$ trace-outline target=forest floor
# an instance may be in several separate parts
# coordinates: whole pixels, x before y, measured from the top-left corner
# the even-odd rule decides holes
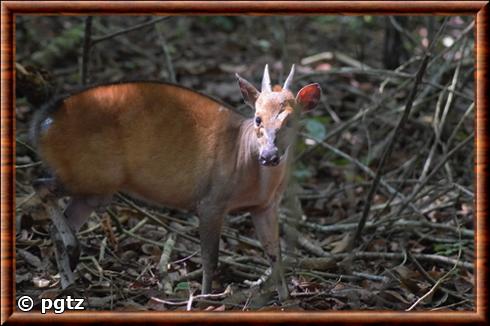
[[[259,86],[264,64],[269,63],[273,81],[282,81],[294,62],[297,66],[295,89],[312,82],[319,82],[324,93],[320,107],[304,116],[291,183],[280,211],[283,258],[291,297],[283,302],[262,282],[269,266],[247,213],[228,217],[223,228],[220,247],[220,265],[213,284],[214,296],[199,296],[202,275],[197,217],[189,212],[148,206],[119,193],[105,213],[94,213],[78,235],[82,250],[74,285],[62,291],[48,231],[50,220],[31,184],[46,171],[28,140],[28,126],[37,108],[26,95],[27,89],[18,82],[16,108],[16,296],[30,295],[38,308],[41,299],[70,295],[85,298],[86,309],[107,310],[240,310],[403,310],[424,311],[475,310],[474,179],[474,82],[473,23],[470,17],[434,18],[412,17],[403,25],[391,21],[401,34],[398,46],[404,48],[398,68],[385,69],[383,53],[386,32],[385,17],[174,17],[147,24],[153,17],[95,17],[92,23],[91,50],[85,55],[87,74],[81,73],[85,27],[85,17],[50,17],[20,16],[16,27],[18,68],[56,85],[56,93],[75,91],[83,78],[87,84],[139,79],[174,81],[223,100],[250,117],[251,113],[243,103],[234,75],[238,73]],[[428,44],[435,39],[426,67],[421,68]],[[355,236],[364,215],[367,219],[356,240]],[[412,110],[399,127],[399,122],[408,110]],[[67,204],[66,197],[59,202],[60,208]],[[417,82],[417,71],[425,75]]]

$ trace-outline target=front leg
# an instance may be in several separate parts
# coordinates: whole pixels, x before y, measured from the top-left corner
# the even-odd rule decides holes
[[[219,245],[221,230],[225,214],[225,210],[213,208],[201,208],[199,214],[200,220],[199,225],[199,229],[201,244],[201,256],[203,273],[201,294],[211,294],[213,277],[218,263]]]
[[[282,264],[279,233],[278,216],[278,208],[276,203],[267,208],[251,212],[252,218],[256,231],[256,233],[271,264],[272,268],[271,280],[275,287],[281,301],[287,299],[289,294]]]

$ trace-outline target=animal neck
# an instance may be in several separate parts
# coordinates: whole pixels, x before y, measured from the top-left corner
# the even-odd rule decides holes
[[[238,140],[238,144],[237,167],[239,170],[245,167],[249,167],[254,164],[258,164],[258,144],[255,132],[253,119],[246,119],[241,123]]]

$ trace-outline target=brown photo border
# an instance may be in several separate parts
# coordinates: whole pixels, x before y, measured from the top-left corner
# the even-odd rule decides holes
[[[12,1],[3,1],[1,5],[1,262],[1,288],[1,323],[50,323],[57,322],[84,323],[95,322],[128,323],[142,322],[146,323],[219,322],[268,322],[281,323],[298,322],[302,323],[311,322],[395,323],[418,322],[461,323],[488,323],[487,280],[486,276],[488,236],[486,189],[488,172],[486,156],[488,152],[487,124],[488,68],[488,1],[259,1],[170,1],[166,2],[146,1]],[[76,312],[67,312],[57,315],[50,313],[43,315],[39,312],[24,313],[15,310],[15,232],[14,228],[15,160],[15,110],[14,74],[15,42],[15,14],[52,15],[102,15],[106,14],[125,15],[317,15],[330,14],[363,15],[369,14],[384,15],[476,15],[475,41],[476,61],[475,77],[476,81],[476,160],[475,164],[476,192],[475,250],[476,254],[476,312],[401,312],[397,311],[275,312],[130,312],[115,311],[99,312],[94,311]]]

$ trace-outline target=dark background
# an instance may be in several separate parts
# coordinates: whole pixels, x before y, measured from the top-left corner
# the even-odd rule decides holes
[[[94,214],[79,234],[83,249],[76,286],[61,292],[47,229],[50,222],[32,189],[32,181],[42,175],[43,168],[26,135],[33,113],[52,96],[76,90],[80,86],[124,80],[170,80],[224,100],[246,115],[252,114],[243,103],[234,75],[238,73],[259,87],[264,65],[268,62],[273,83],[282,83],[293,62],[297,66],[294,91],[311,82],[319,82],[324,95],[318,108],[303,117],[292,181],[281,209],[283,247],[291,299],[280,304],[271,292],[250,290],[249,283],[257,280],[268,267],[248,216],[230,216],[222,234],[222,260],[215,284],[216,293],[231,285],[233,294],[207,303],[214,310],[300,309],[315,310],[371,309],[412,310],[474,310],[474,248],[473,237],[474,202],[473,145],[474,119],[474,60],[473,17],[393,17],[385,16],[249,17],[192,17],[94,16],[89,23],[86,17],[16,16],[16,122],[17,296],[30,295],[38,300],[72,294],[84,298],[88,308],[106,310],[183,310],[191,293],[198,293],[200,260],[196,217],[186,212],[153,208],[118,197],[111,206],[119,221],[111,220],[107,214]],[[431,57],[413,102],[409,98],[427,46],[433,42]],[[380,163],[390,145],[393,151],[384,157],[381,181],[371,200],[368,195]],[[369,209],[367,224],[356,241],[352,241],[366,205]],[[414,104],[406,122],[392,135],[408,103]],[[168,262],[161,264],[164,247],[171,252]]]

